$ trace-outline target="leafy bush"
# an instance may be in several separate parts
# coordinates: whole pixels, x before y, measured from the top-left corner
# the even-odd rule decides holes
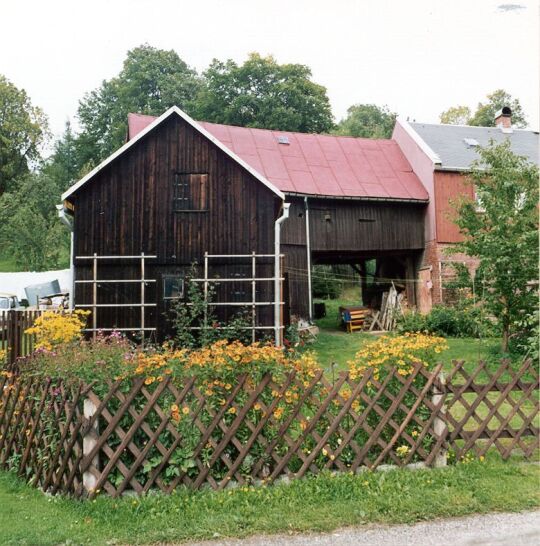
[[[433,307],[430,313],[424,315],[414,311],[408,312],[398,318],[397,328],[399,333],[426,332],[432,334],[453,337],[494,337],[498,335],[498,330],[496,326],[485,313],[481,306],[462,304],[454,307],[439,305]]]
[[[36,335],[36,348],[50,351],[55,347],[80,339],[86,323],[84,318],[90,313],[87,311],[78,310],[71,313],[60,313],[53,311],[49,311],[42,314],[35,320],[33,326],[25,331],[25,334]]]
[[[194,348],[207,346],[221,339],[232,340],[238,340],[246,344],[251,343],[251,330],[247,327],[251,326],[251,319],[244,310],[235,314],[225,323],[218,321],[215,315],[215,308],[212,304],[215,298],[215,292],[212,282],[208,285],[206,297],[200,285],[187,279],[186,297],[175,301],[171,311],[171,319],[174,332],[173,341],[177,347],[186,348]],[[193,265],[189,276],[196,277],[196,265]],[[193,326],[198,328],[202,326],[207,326],[199,330],[192,329]]]
[[[514,327],[516,332],[510,340],[510,349],[512,353],[516,353],[524,357],[529,357],[533,359],[537,362],[540,358],[540,314],[538,311],[534,313],[526,315],[523,320],[517,321]]]

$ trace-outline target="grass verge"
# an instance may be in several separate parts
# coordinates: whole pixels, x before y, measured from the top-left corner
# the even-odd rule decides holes
[[[140,499],[132,497],[113,499],[102,496],[93,501],[76,501],[60,497],[49,497],[27,486],[12,474],[0,473],[0,543],[5,544],[27,545],[70,544],[142,544],[156,542],[179,542],[195,539],[244,536],[255,533],[327,531],[343,526],[371,523],[402,523],[493,511],[518,511],[537,507],[540,503],[539,483],[540,469],[538,465],[504,462],[492,454],[483,462],[478,461],[434,470],[395,470],[388,472],[367,472],[357,475],[325,475],[262,488],[242,488],[219,492],[206,491],[191,493],[183,489],[169,496],[157,494]]]

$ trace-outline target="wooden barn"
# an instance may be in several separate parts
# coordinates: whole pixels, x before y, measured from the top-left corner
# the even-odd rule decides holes
[[[93,311],[89,331],[117,329],[138,332],[161,339],[170,332],[169,314],[176,299],[185,297],[188,283],[197,282],[204,297],[209,297],[221,323],[240,310],[246,313],[254,336],[271,333],[279,343],[283,325],[292,317],[311,319],[311,264],[351,264],[361,273],[367,259],[376,259],[378,276],[403,280],[411,303],[415,300],[414,282],[424,246],[424,218],[429,196],[395,142],[235,127],[194,121],[175,106],[158,118],[134,114],[129,116],[128,142],[63,195],[63,214],[70,216],[73,230],[72,263],[74,278],[73,304]],[[221,327],[205,322],[197,327]]]

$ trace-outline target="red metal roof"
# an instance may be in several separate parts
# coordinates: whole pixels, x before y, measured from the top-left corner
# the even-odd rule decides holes
[[[387,199],[428,200],[428,194],[424,187],[394,140],[379,140],[327,135],[309,134],[230,126],[205,122],[197,122],[205,129],[283,192],[302,194],[352,198],[357,197]],[[153,121],[155,117],[137,114],[128,114],[128,139],[131,139]],[[277,137],[287,137],[289,144],[280,144]]]

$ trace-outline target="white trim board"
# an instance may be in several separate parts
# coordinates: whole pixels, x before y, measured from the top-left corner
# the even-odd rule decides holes
[[[442,161],[438,155],[425,141],[416,131],[410,124],[407,120],[399,117],[396,121],[405,131],[428,157],[434,165],[441,165]]]
[[[209,140],[235,161],[269,189],[277,195],[281,200],[285,200],[285,195],[275,186],[257,171],[250,166],[226,146],[207,131],[202,126],[181,110],[177,106],[173,106],[155,120],[96,167],[84,177],[72,186],[65,192],[61,196],[62,201],[67,200],[70,196],[110,163],[126,151],[148,133],[158,126],[172,115],[176,114]]]

